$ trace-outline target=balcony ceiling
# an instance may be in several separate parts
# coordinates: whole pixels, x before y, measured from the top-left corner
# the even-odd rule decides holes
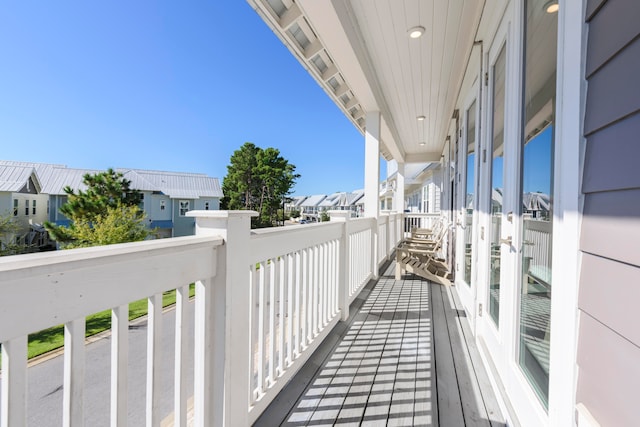
[[[327,1],[305,0],[248,0],[335,102],[360,131],[364,131],[366,112],[380,111],[382,115],[382,152],[384,158],[410,162],[438,161],[449,129],[451,119],[484,4],[483,1],[458,0],[440,1],[398,0],[335,0]],[[422,37],[415,39],[409,37],[408,30],[416,26],[425,27]],[[417,116],[425,116],[425,121],[418,121]]]

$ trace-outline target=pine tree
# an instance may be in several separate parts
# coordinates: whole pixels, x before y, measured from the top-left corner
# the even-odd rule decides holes
[[[224,198],[222,203],[223,209],[247,209],[256,211],[261,215],[253,221],[254,226],[271,226],[277,219],[277,212],[283,201],[290,193],[300,175],[295,173],[295,166],[281,156],[279,150],[272,148],[262,149],[249,142],[247,142],[231,156],[227,175],[223,181],[223,188]]]
[[[141,200],[140,192],[130,188],[131,182],[123,177],[123,173],[115,172],[112,168],[107,171],[95,174],[84,174],[83,183],[88,187],[85,191],[73,189],[67,186],[63,190],[68,196],[68,201],[60,208],[60,212],[66,216],[71,222],[70,227],[58,226],[49,222],[44,224],[52,239],[58,241],[65,248],[88,246],[143,240],[150,234],[142,224],[142,230],[138,230],[144,217],[143,212],[137,207]],[[109,225],[103,223],[108,220],[113,227],[115,223],[112,217],[120,214],[125,221],[132,222],[122,229],[132,229],[137,231],[124,233],[118,238],[113,237],[106,243],[104,238],[100,238],[99,234],[107,234],[104,227]]]

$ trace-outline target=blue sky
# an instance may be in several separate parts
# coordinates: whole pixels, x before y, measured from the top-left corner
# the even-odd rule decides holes
[[[248,140],[262,147],[277,147],[302,176],[294,190],[294,194],[311,194],[353,190],[363,187],[363,138],[360,134],[244,0],[178,2],[137,0],[131,1],[5,2],[0,10],[0,135],[1,159],[65,164],[71,167],[100,169],[123,167],[206,173],[223,179],[231,153]]]

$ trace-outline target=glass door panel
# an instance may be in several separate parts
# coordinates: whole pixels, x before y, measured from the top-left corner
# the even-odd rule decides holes
[[[500,276],[501,254],[500,246],[501,224],[503,213],[503,189],[504,135],[506,57],[506,44],[500,51],[492,68],[492,103],[493,103],[491,124],[492,128],[492,138],[490,142],[492,157],[491,165],[490,202],[490,209],[491,223],[489,227],[490,255],[489,264],[490,268],[489,287],[489,315],[498,327],[499,323],[500,295]]]
[[[472,275],[472,255],[473,247],[472,243],[473,229],[473,213],[476,208],[475,187],[475,163],[476,141],[476,104],[475,100],[466,112],[466,145],[467,149],[466,164],[466,186],[464,212],[464,282],[470,287]]]
[[[557,13],[547,13],[544,7],[546,0],[527,0],[526,5],[526,15],[524,49],[525,53],[524,82],[524,126],[522,140],[522,186],[521,191],[522,244],[521,255],[522,275],[520,295],[519,343],[519,364],[525,375],[544,404],[548,406],[551,287],[551,258],[553,195],[553,153],[554,141],[557,26]]]

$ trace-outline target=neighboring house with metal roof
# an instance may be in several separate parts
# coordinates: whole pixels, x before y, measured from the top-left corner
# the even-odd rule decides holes
[[[357,190],[353,192],[337,192],[330,195],[319,204],[320,211],[339,210],[349,210],[352,212],[352,216],[359,216],[359,212],[357,203],[364,195],[364,190]]]
[[[185,216],[188,210],[220,210],[220,201],[223,195],[219,180],[204,174],[157,171],[134,169],[117,169],[127,179],[131,181],[131,187],[141,191],[143,197],[142,206],[149,219],[149,227],[156,228],[162,237],[174,237],[194,234],[195,223],[193,218]]]
[[[195,226],[194,219],[186,216],[188,210],[218,210],[222,196],[222,190],[218,179],[205,174],[158,171],[119,168],[115,169],[131,182],[131,188],[141,191],[142,197],[141,206],[147,217],[149,227],[156,230],[158,237],[176,237],[194,234]],[[0,161],[0,167],[21,167],[33,170],[40,183],[42,196],[47,204],[45,219],[59,225],[69,225],[69,220],[59,212],[59,208],[68,200],[64,188],[68,186],[75,190],[85,190],[86,186],[83,182],[83,176],[88,173],[93,175],[104,171],[98,170],[69,168],[63,165],[22,162]]]
[[[30,246],[42,246],[47,244],[46,233],[43,232],[42,225],[47,219],[48,196],[42,193],[41,184],[35,169],[27,165],[11,165],[0,163],[0,215],[13,217],[16,222],[22,227],[19,233],[4,236],[0,236],[0,238],[14,240],[18,243]]]
[[[299,210],[300,208],[300,204],[303,203],[307,196],[296,196],[291,198],[290,197],[289,201],[285,202],[284,207],[286,213],[289,213],[295,210]]]
[[[318,220],[319,204],[328,196],[324,195],[313,195],[308,197],[300,204],[301,216],[304,220],[316,221]]]

